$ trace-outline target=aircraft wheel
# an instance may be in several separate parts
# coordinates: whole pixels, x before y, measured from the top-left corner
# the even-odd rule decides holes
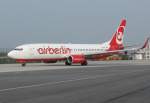
[[[26,66],[26,63],[23,63],[21,64],[23,68],[24,67]]]
[[[87,61],[83,61],[85,62],[81,63],[82,66],[86,66],[88,64]]]
[[[67,60],[65,63],[65,65],[71,65],[71,62],[70,64]]]

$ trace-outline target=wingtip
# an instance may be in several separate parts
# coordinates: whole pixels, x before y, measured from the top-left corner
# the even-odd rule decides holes
[[[140,49],[142,49],[146,48],[149,42],[150,38],[150,37],[148,37],[145,42],[142,48]]]

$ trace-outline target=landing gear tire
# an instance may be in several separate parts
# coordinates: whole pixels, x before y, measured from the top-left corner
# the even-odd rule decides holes
[[[88,64],[87,61],[83,61],[85,62],[81,63],[82,66],[86,66]]]
[[[21,64],[23,68],[24,67],[26,66],[26,63],[23,63]]]
[[[65,65],[69,65],[68,66],[72,64],[70,63],[67,61],[66,60]]]

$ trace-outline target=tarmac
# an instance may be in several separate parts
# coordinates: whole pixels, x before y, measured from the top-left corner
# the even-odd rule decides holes
[[[72,65],[74,66],[65,66],[64,63],[48,64],[39,63],[29,64],[25,67],[23,67],[19,64],[0,64],[0,103],[139,103],[143,102],[146,103],[150,103],[150,61],[143,60],[145,61],[109,61],[89,62],[89,66]]]

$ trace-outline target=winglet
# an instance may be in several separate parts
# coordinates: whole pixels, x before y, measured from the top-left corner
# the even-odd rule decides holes
[[[143,49],[147,47],[148,46],[150,45],[148,44],[150,39],[150,37],[148,37],[144,44],[140,49]]]

